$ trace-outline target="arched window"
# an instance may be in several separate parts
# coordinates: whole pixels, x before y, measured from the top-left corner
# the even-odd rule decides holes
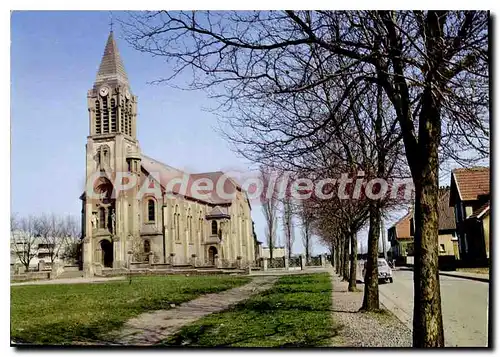
[[[148,221],[153,222],[155,221],[155,202],[153,199],[149,199],[148,202]]]
[[[116,132],[117,118],[117,108],[116,103],[114,98],[112,98],[111,101],[111,132]]]
[[[123,99],[121,102],[120,115],[120,132],[124,132],[124,115],[125,107]]]
[[[132,136],[132,104],[129,104],[128,113],[128,135]]]
[[[105,208],[101,207],[99,209],[99,228],[105,228],[106,220],[106,215]]]
[[[188,239],[190,244],[192,244],[194,243],[193,230],[192,221],[191,208],[189,208],[188,211],[187,224],[188,222]]]
[[[150,242],[149,240],[145,240],[144,243],[144,253],[149,253],[151,251]]]
[[[106,97],[102,99],[103,105],[102,115],[103,117],[103,124],[102,131],[104,134],[109,133],[109,119],[108,102],[107,97]]]
[[[176,204],[174,214],[174,232],[175,238],[177,241],[180,240],[180,227],[179,218],[178,207]]]
[[[101,123],[101,115],[100,104],[99,100],[96,100],[95,103],[95,133],[97,134],[101,134],[102,130]]]
[[[213,220],[212,219],[211,228],[211,233],[212,235],[216,235],[218,234],[218,230],[217,221]]]

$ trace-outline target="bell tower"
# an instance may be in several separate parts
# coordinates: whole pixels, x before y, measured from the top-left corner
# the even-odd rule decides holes
[[[122,267],[126,260],[127,236],[139,234],[138,220],[133,218],[138,214],[139,206],[134,194],[137,188],[129,192],[112,195],[117,174],[125,172],[132,175],[139,175],[141,166],[141,152],[136,132],[137,97],[132,94],[127,75],[112,30],[110,30],[96,78],[92,87],[87,94],[87,100],[89,115],[89,133],[86,146],[86,194],[82,196],[83,201],[84,269],[91,275],[99,266],[110,268]],[[100,199],[87,193],[91,187],[94,193],[104,193]]]
[[[93,87],[88,93],[88,106],[90,113],[90,136],[99,137],[120,134],[132,140],[136,140],[136,115],[137,97],[131,94],[128,78],[115,41],[112,30],[109,35],[99,69]]]

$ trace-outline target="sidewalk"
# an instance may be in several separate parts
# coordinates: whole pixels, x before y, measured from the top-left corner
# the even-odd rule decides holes
[[[468,279],[480,281],[485,282],[489,282],[489,274],[483,274],[475,273],[451,271],[440,271],[440,275],[455,277]]]
[[[440,275],[453,277],[474,280],[484,282],[489,282],[489,274],[484,274],[474,273],[455,271],[440,271],[439,273]],[[404,267],[397,267],[396,270],[400,269],[401,270],[413,270],[413,266],[406,266]]]

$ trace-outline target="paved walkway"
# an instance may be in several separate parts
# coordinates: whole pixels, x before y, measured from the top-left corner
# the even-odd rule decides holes
[[[260,277],[256,277],[249,283],[245,285],[215,294],[210,294],[204,295],[194,300],[186,302],[173,309],[165,310],[160,310],[148,313],[144,313],[126,322],[122,329],[111,333],[109,339],[113,341],[112,344],[141,346],[157,344],[183,327],[207,315],[225,310],[231,306],[252,296],[271,288],[278,278],[273,276],[265,276]]]
[[[123,276],[117,277],[102,277],[84,278],[80,277],[76,278],[66,278],[49,280],[27,281],[28,282],[11,283],[11,286],[34,285],[41,285],[64,284],[68,284],[91,283],[99,283],[118,280],[123,280],[127,277]]]

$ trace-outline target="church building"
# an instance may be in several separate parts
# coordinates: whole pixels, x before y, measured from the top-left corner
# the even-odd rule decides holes
[[[246,193],[236,181],[228,177],[222,172],[187,173],[164,164],[143,154],[137,138],[137,113],[138,97],[132,92],[112,31],[109,35],[94,84],[87,94],[89,117],[89,133],[86,146],[86,191],[81,195],[82,205],[83,269],[89,277],[102,269],[115,269],[128,268],[131,262],[144,261],[161,264],[230,267],[243,267],[253,263],[256,258],[255,240],[251,215],[251,207]],[[216,186],[229,194],[230,198],[217,192]],[[118,185],[127,186],[127,190],[117,190]],[[196,183],[202,181],[206,184],[200,186]],[[214,185],[207,185],[206,181],[211,181]]]

